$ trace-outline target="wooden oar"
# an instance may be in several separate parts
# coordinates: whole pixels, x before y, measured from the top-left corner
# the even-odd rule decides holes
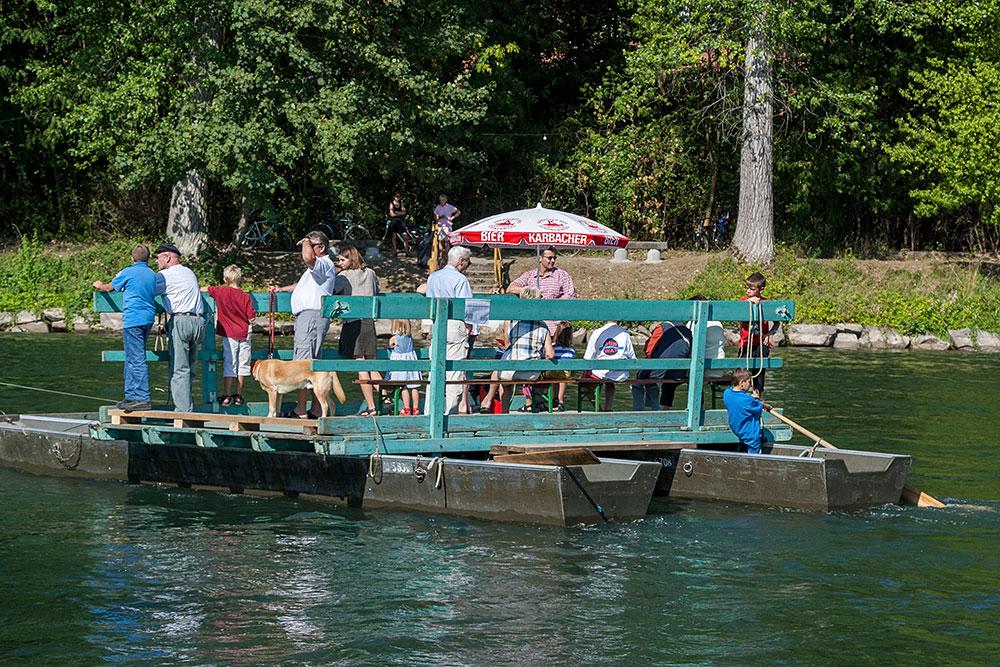
[[[946,505],[927,493],[923,492],[909,484],[905,484],[901,496],[901,501],[920,507],[932,507],[941,508],[946,507]],[[837,449],[836,447],[782,414],[772,411],[770,414],[779,420],[793,428],[812,440],[819,445],[828,448]]]

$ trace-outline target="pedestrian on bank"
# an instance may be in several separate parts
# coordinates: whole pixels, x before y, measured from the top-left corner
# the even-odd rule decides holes
[[[174,244],[162,243],[156,249],[156,260],[160,271],[156,275],[156,294],[162,297],[163,306],[168,315],[167,331],[169,344],[171,397],[177,412],[193,412],[192,385],[198,350],[204,339],[206,324],[204,317],[204,305],[197,278],[192,270],[180,263],[181,253]]]
[[[123,269],[107,284],[99,280],[92,283],[95,289],[106,292],[119,291],[123,293],[123,346],[125,354],[124,374],[124,399],[115,404],[117,408],[129,411],[151,409],[148,369],[146,358],[146,344],[156,316],[155,294],[156,276],[148,264],[150,253],[147,246],[138,243],[131,249],[131,265]]]
[[[224,394],[219,397],[219,404],[223,406],[235,405],[240,406],[245,403],[242,393],[244,379],[251,375],[251,322],[257,315],[250,296],[240,288],[243,277],[242,269],[235,265],[228,265],[223,271],[224,286],[207,286],[200,288],[214,299],[216,304],[216,334],[223,337],[223,360]],[[234,378],[236,379],[237,389],[235,395],[230,393]]]

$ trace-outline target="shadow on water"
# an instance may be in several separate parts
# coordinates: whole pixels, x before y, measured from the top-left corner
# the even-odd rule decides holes
[[[718,502],[655,500],[646,520],[629,524],[566,528],[496,523],[413,513],[349,510],[293,500],[95,481],[42,478],[0,468],[0,658],[33,664],[117,662],[186,664],[362,662],[396,664],[581,662],[586,663],[730,664],[993,663],[1000,647],[995,628],[1000,609],[996,539],[1000,532],[1000,493],[993,442],[998,429],[994,397],[1000,358],[981,355],[784,350],[787,368],[768,375],[767,397],[807,427],[840,446],[913,454],[913,481],[934,494],[982,507],[935,510],[891,506],[856,512],[802,512]],[[96,362],[98,350],[115,346],[113,337],[2,337],[2,380],[103,396],[119,389],[121,366]],[[0,409],[10,412],[53,409],[52,399],[0,389]],[[92,409],[92,403],[68,398],[57,403],[61,409]]]

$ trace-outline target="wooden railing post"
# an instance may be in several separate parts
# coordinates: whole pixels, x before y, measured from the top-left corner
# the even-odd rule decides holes
[[[429,422],[429,433],[431,438],[439,438],[443,437],[444,428],[445,394],[447,340],[448,326],[448,299],[434,299],[432,306],[432,334],[430,344],[430,362],[429,381],[425,406]]]
[[[688,429],[694,431],[699,430],[703,427],[702,408],[706,332],[709,313],[709,301],[695,301],[691,347],[691,361],[688,384],[687,419]]]
[[[212,406],[213,411],[217,410],[216,400],[218,384],[216,362],[214,358],[202,360],[201,362],[203,393],[203,400],[206,405]],[[216,335],[215,328],[215,320],[212,313],[206,306],[203,316],[205,323],[205,333],[202,345],[202,350],[208,352],[215,352],[215,342]]]

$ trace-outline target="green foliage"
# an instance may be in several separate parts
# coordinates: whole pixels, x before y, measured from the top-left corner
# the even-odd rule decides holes
[[[848,255],[830,262],[798,257],[786,250],[781,250],[770,267],[747,267],[728,258],[716,258],[683,289],[674,298],[687,298],[699,292],[711,299],[730,300],[744,297],[744,278],[757,269],[767,277],[766,298],[796,301],[796,322],[834,324],[845,322],[894,328],[907,335],[929,332],[944,337],[948,329],[975,328],[1000,332],[1000,284],[994,279],[981,275],[977,266],[948,265],[926,272],[899,269],[881,272],[878,263],[870,266]]]

